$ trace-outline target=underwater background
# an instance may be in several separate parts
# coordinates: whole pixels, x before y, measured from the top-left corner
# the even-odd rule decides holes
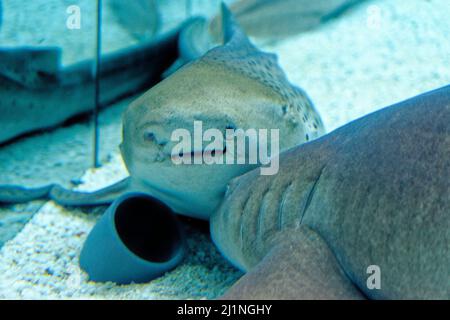
[[[291,82],[305,90],[313,101],[329,132],[353,120],[386,106],[450,83],[450,0],[367,0],[360,3],[344,14],[313,29],[276,38],[254,37],[254,42],[263,50],[277,54],[280,64]],[[64,208],[51,202],[34,201],[23,204],[0,206],[0,298],[50,299],[55,298],[103,298],[136,299],[214,298],[223,293],[241,274],[222,258],[210,240],[207,225],[190,219],[184,220],[188,236],[188,254],[182,265],[149,283],[120,286],[110,283],[87,282],[87,275],[78,268],[78,257],[84,240],[106,207],[90,209]],[[43,130],[3,142],[0,146],[0,184],[39,186],[52,182],[80,190],[95,190],[126,177],[127,173],[120,156],[118,146],[121,140],[121,114],[130,102],[142,93],[143,89],[114,101],[99,113],[101,168],[92,168],[92,148],[93,124],[88,116],[76,118],[51,130]],[[55,46],[62,49],[61,64],[70,66],[96,56],[96,0],[1,0],[0,49],[24,46],[37,47]],[[118,1],[104,0],[102,14],[102,54],[130,47],[175,30],[190,16],[201,15],[211,18],[218,13],[221,0],[158,0],[153,2],[150,12],[136,16],[134,11],[127,12],[126,6],[113,9]],[[0,90],[0,130],[8,130],[1,118],[11,109],[8,98],[15,92]],[[67,29],[68,8],[74,5],[81,9],[80,29]],[[7,60],[2,56],[0,72],[6,70]],[[135,17],[136,27],[126,18],[130,16]],[[16,115],[17,121],[28,116],[24,114]],[[93,95],[86,95],[84,99],[94,99]],[[34,105],[39,108],[39,98]]]

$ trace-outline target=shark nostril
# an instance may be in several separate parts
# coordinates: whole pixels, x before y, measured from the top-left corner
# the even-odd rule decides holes
[[[162,147],[166,146],[168,141],[165,138],[161,139],[161,137],[157,137],[153,130],[148,130],[148,129],[143,131],[143,140],[148,143],[149,142],[153,144],[157,144],[158,146]]]
[[[144,140],[150,142],[155,142],[156,140],[155,134],[153,132],[145,131],[143,137],[144,135]]]

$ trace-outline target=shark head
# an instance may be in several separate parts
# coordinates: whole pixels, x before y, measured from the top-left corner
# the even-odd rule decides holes
[[[150,90],[130,105],[124,115],[123,122],[123,142],[121,146],[122,155],[131,176],[152,190],[163,201],[173,208],[177,212],[191,216],[208,218],[220,202],[227,184],[231,179],[255,168],[255,164],[243,163],[221,164],[194,164],[195,157],[201,156],[209,142],[203,142],[199,149],[193,142],[190,150],[182,150],[182,156],[192,157],[192,164],[177,164],[173,161],[174,149],[179,142],[173,139],[173,133],[180,129],[187,130],[193,140],[195,136],[193,124],[201,122],[203,134],[209,129],[219,130],[225,138],[227,129],[265,129],[278,128],[276,102],[256,83],[252,83],[225,69],[198,63],[194,63],[185,67]],[[216,155],[230,156],[224,141],[223,146],[211,151]]]
[[[148,91],[129,106],[123,117],[123,142],[121,146],[122,155],[133,181],[143,185],[144,189],[167,204],[176,212],[189,216],[207,219],[213,213],[220,203],[230,180],[258,166],[260,162],[249,161],[250,151],[228,148],[225,140],[209,152],[216,155],[222,155],[228,160],[221,163],[205,163],[203,156],[210,144],[204,136],[198,145],[194,128],[196,123],[201,122],[203,133],[212,128],[226,139],[228,130],[253,130],[259,133],[263,130],[267,130],[265,150],[268,157],[273,157],[283,150],[317,137],[323,128],[318,115],[304,92],[291,86],[278,66],[275,55],[263,53],[253,46],[234,21],[230,14],[224,14],[226,27],[225,44],[213,49],[198,59],[183,67]],[[173,133],[183,129],[194,140],[190,146],[181,150],[177,148],[179,141],[173,140]],[[244,137],[250,146],[256,142],[259,157],[261,148],[260,135]],[[193,160],[190,164],[173,162],[175,157],[187,157]],[[274,129],[278,131],[278,141],[273,141],[269,133]],[[198,162],[194,161],[199,157],[203,158]],[[230,13],[224,8],[224,13]],[[244,158],[243,163],[238,160]]]

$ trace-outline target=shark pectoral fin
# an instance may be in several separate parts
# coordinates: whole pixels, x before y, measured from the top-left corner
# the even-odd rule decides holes
[[[13,185],[0,185],[0,203],[10,203],[8,204],[16,203],[20,203],[27,202],[48,197],[49,193],[54,185],[50,185],[42,187],[34,188],[26,188],[21,186]]]
[[[56,202],[57,204],[65,206],[89,206],[111,204],[117,197],[131,190],[131,178],[128,177],[112,185],[93,192],[85,192],[69,190],[57,185],[52,188],[50,192],[50,199]]]
[[[244,275],[221,299],[350,299],[366,299],[346,276],[339,265],[334,255],[326,243],[317,233],[306,227],[301,226],[294,238],[289,234],[289,240],[282,241],[277,245],[263,258],[261,262]]]

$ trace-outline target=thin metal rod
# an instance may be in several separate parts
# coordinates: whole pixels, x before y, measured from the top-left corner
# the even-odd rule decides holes
[[[93,165],[95,168],[100,167],[99,152],[99,130],[98,115],[100,107],[100,78],[101,56],[101,37],[102,29],[101,31],[102,11],[102,0],[97,0],[97,22],[96,27],[97,31],[96,36],[96,56],[94,68],[95,82],[95,103],[93,113],[94,126],[93,149]]]

